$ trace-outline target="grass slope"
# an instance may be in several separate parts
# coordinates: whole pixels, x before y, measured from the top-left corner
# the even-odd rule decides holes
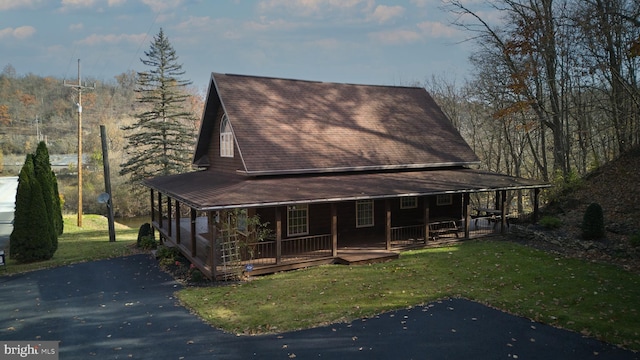
[[[137,238],[138,229],[132,229],[124,225],[116,224],[116,242],[109,242],[108,223],[104,216],[96,215],[83,215],[83,228],[76,227],[77,215],[64,215],[64,234],[58,238],[58,249],[52,258],[46,261],[22,264],[18,263],[14,260],[8,259],[6,267],[6,273],[10,274],[41,269],[119,256],[130,255],[135,249],[134,245]]]
[[[348,266],[332,265],[259,277],[249,282],[229,286],[189,288],[180,291],[178,295],[182,302],[211,324],[232,333],[251,334],[288,331],[371,316],[390,310],[409,307],[447,297],[465,297],[519,315],[556,326],[569,329],[635,350],[640,350],[640,277],[616,267],[557,257],[536,249],[505,241],[483,240],[465,242],[451,247],[435,248],[404,252],[397,261],[363,266]]]

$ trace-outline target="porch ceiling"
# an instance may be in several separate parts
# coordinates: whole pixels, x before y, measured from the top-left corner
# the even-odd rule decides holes
[[[441,170],[365,173],[352,173],[290,176],[250,177],[235,175],[222,175],[207,171],[193,172],[144,180],[144,185],[198,210],[216,210],[241,207],[262,207],[303,203],[327,203],[352,200],[392,198],[403,196],[419,196],[452,193],[466,193],[503,190],[529,189],[549,187],[550,185],[539,181],[524,179],[478,170],[462,168]]]

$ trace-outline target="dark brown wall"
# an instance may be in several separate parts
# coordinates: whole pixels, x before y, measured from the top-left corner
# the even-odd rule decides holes
[[[462,194],[453,194],[453,201],[451,205],[437,206],[436,195],[429,198],[430,219],[439,218],[450,218],[458,220],[463,217],[462,204]]]
[[[424,202],[428,200],[431,219],[445,218],[462,219],[462,195],[455,194],[453,198],[453,205],[437,206],[435,197],[418,197],[418,207],[411,209],[400,209],[400,199],[389,199],[392,215],[392,227],[423,224],[424,212]],[[374,227],[356,228],[356,201],[350,201],[342,202],[337,204],[338,229],[338,237],[365,237],[369,236],[377,238],[385,234],[386,216],[385,200],[374,200]],[[309,209],[309,235],[331,234],[331,204],[310,204]],[[275,208],[258,208],[256,212],[263,223],[268,222],[275,235],[276,222],[275,215]],[[280,206],[282,221],[282,237],[287,238],[287,206]]]
[[[234,140],[234,157],[232,158],[220,157],[220,123],[223,113],[222,109],[221,107],[215,118],[213,126],[212,136],[209,143],[210,144],[207,152],[210,164],[211,164],[207,171],[211,171],[219,173],[236,173],[237,170],[243,170],[243,166],[238,148]]]

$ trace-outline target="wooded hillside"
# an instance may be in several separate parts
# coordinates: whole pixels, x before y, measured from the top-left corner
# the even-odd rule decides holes
[[[58,154],[77,154],[77,91],[70,87],[64,86],[63,79],[33,75],[17,76],[12,66],[8,64],[0,75],[0,159],[2,163],[9,159],[14,163],[17,158],[23,164],[25,154],[34,152],[39,141],[45,141],[53,158]],[[99,82],[87,77],[86,84],[96,88],[83,91],[82,97],[83,149],[87,169],[83,181],[83,195],[86,212],[102,213],[104,206],[96,202],[97,195],[103,191],[102,162],[100,131],[100,125],[105,125],[107,132],[112,180],[115,194],[119,191],[118,186],[124,182],[118,175],[120,165],[123,161],[125,141],[123,127],[131,124],[142,105],[138,102],[134,90],[136,83],[136,73],[130,72],[117,75],[112,82]],[[75,212],[77,179],[74,175],[77,159],[64,170],[58,173],[66,211]],[[143,210],[127,201],[128,196],[124,192],[120,202],[114,203],[117,215],[125,216],[139,214]],[[189,90],[189,110],[195,118],[200,119],[203,106],[203,99],[194,88]],[[4,168],[0,164],[0,176],[17,175],[20,169],[14,166]]]
[[[632,0],[509,0],[478,2],[447,0],[447,7],[456,17],[455,23],[476,46],[476,51],[469,57],[474,69],[472,75],[461,84],[452,84],[450,80],[436,78],[427,84],[447,113],[490,170],[518,176],[532,177],[549,181],[568,182],[602,165],[640,144],[640,86],[638,77],[640,64],[640,2]]]

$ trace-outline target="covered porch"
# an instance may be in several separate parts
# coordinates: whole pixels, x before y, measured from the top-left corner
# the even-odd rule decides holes
[[[400,201],[398,197],[379,199],[378,203],[384,204],[383,214],[384,225],[379,232],[341,234],[338,224],[340,209],[345,205],[345,201],[327,204],[330,210],[324,223],[329,225],[309,235],[291,237],[286,235],[286,205],[260,208],[251,212],[272,213],[273,224],[269,224],[273,231],[269,237],[260,241],[250,241],[242,233],[223,230],[220,226],[220,210],[199,210],[151,188],[152,223],[166,246],[175,247],[208,278],[216,280],[232,279],[242,275],[259,275],[326,264],[359,264],[386,261],[398,258],[400,251],[421,247],[432,246],[495,234],[499,234],[508,231],[509,222],[517,217],[507,211],[507,190],[495,191],[497,209],[490,210],[471,203],[472,193],[460,193],[460,216],[443,217],[431,215],[429,204],[434,201],[434,195],[422,197],[421,217],[413,224],[398,224],[401,215],[394,203]],[[540,188],[532,189],[534,205],[538,200]],[[537,216],[537,204],[530,215],[535,220]]]
[[[397,256],[398,252],[405,249],[433,244],[439,241],[456,241],[507,230],[512,212],[508,211],[508,204],[514,191],[529,194],[528,206],[535,222],[540,190],[550,185],[541,182],[461,167],[457,168],[372,172],[330,173],[255,177],[231,173],[225,174],[203,171],[153,178],[144,181],[150,192],[153,225],[167,245],[176,247],[210,279],[223,279],[244,273],[261,274],[350,260],[355,253],[363,262],[362,255],[368,253],[371,259]],[[229,231],[221,214],[242,209],[251,217],[257,213],[261,222],[269,224],[271,235],[256,241],[245,237],[242,231]],[[490,200],[478,201],[478,194],[490,194]],[[493,208],[493,213],[478,213],[477,208]],[[302,216],[296,209],[307,208]],[[361,208],[370,212],[360,214]]]

